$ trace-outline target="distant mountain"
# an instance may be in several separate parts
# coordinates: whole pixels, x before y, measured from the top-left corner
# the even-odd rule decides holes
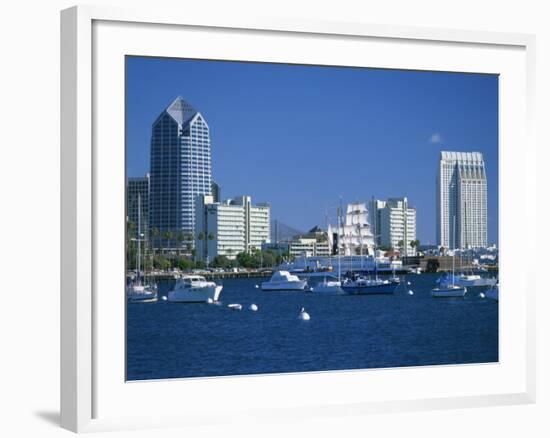
[[[271,220],[271,242],[274,242],[288,240],[298,235],[302,235],[306,234],[302,231],[294,228],[277,220]]]

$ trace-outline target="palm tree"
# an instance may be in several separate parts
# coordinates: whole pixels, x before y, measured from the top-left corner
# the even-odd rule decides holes
[[[152,239],[152,247],[154,255],[155,255],[157,243],[156,239],[157,239],[160,233],[159,229],[156,227],[152,227],[150,232]]]
[[[177,234],[176,238],[179,244],[186,240],[187,236],[187,234],[182,231],[179,231]]]
[[[407,254],[403,254],[403,253],[407,252],[405,250],[405,247],[404,240],[400,240],[398,243],[398,247],[399,247],[402,254],[402,255],[402,256]]]
[[[170,247],[171,241],[174,237],[174,233],[172,231],[168,230],[163,233],[163,237],[167,242],[167,246]]]
[[[414,239],[416,240],[412,240],[410,243],[411,248],[416,249],[416,253],[418,250],[418,246],[419,248],[420,243],[418,239]]]
[[[234,251],[232,248],[227,248],[225,252],[226,252],[228,258],[231,259],[231,257]]]

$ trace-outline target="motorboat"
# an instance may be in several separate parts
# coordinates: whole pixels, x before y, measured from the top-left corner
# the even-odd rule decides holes
[[[382,294],[393,294],[400,284],[400,280],[397,277],[388,279],[377,278],[369,278],[359,275],[354,275],[353,277],[345,279],[342,283],[341,288],[345,293],[355,295]]]
[[[198,303],[217,302],[223,287],[222,285],[218,285],[214,282],[206,280],[203,276],[197,275],[185,275],[178,279],[173,290],[168,293],[168,302],[193,303]]]
[[[294,275],[287,271],[276,271],[268,282],[262,282],[261,286],[262,290],[267,291],[281,291],[300,290],[304,290],[307,286],[307,281],[303,280],[300,280],[298,276]]]
[[[491,287],[497,284],[497,279],[495,278],[482,277],[482,276],[475,274],[462,274],[457,277],[455,281],[457,285],[468,287],[487,287],[487,286]]]
[[[441,285],[446,285],[455,284],[459,286],[468,287],[491,287],[497,284],[497,279],[495,278],[482,277],[482,276],[475,274],[465,274],[455,275],[448,273],[441,277],[437,282]]]

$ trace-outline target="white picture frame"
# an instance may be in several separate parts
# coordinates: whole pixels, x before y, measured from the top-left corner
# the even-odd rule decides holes
[[[80,5],[61,12],[61,426],[74,432],[212,423],[206,404],[197,403],[192,411],[181,407],[170,412],[150,411],[150,415],[132,414],[131,399],[175,396],[173,387],[185,388],[185,394],[207,394],[221,398],[239,392],[232,411],[218,415],[216,421],[227,419],[334,415],[527,403],[535,401],[535,278],[527,267],[522,284],[510,269],[514,250],[535,247],[535,144],[533,135],[535,36],[528,35],[335,22],[238,16],[230,19],[207,13],[201,16],[187,14],[183,11],[135,10]],[[123,227],[113,227],[104,211],[124,209],[119,191],[111,197],[105,195],[111,180],[120,182],[120,158],[125,151],[118,124],[123,116],[124,75],[120,76],[121,54],[151,54],[180,56],[177,47],[165,47],[160,44],[171,32],[194,32],[206,42],[197,45],[191,55],[214,59],[219,46],[214,40],[224,33],[244,44],[225,49],[227,59],[237,59],[249,40],[248,59],[273,60],[278,56],[296,62],[300,60],[300,44],[335,43],[322,55],[342,66],[350,62],[337,57],[356,44],[373,45],[373,67],[438,69],[445,64],[450,71],[483,71],[501,74],[500,163],[501,231],[501,283],[515,292],[501,302],[502,359],[499,364],[455,367],[421,367],[405,369],[296,374],[291,375],[175,380],[140,384],[120,382],[120,364],[124,359],[120,341],[123,330],[122,300],[110,302],[99,292],[113,273],[104,270],[102,238],[116,242]],[[310,398],[285,399],[295,388],[312,391]],[[506,199],[515,197],[530,206],[530,210],[515,208]],[[418,59],[407,58],[404,48],[418,48]],[[114,157],[107,166],[103,152],[107,143]],[[101,84],[106,72],[116,71],[107,87]],[[273,39],[272,52],[265,54],[264,38]],[[520,223],[524,225],[520,240],[511,231]],[[440,57],[431,64],[418,60],[431,54]],[[406,387],[412,381],[425,383],[426,388]],[[464,382],[472,377],[479,390],[475,391]],[[451,379],[457,379],[452,389],[440,384]],[[390,390],[387,379],[391,379],[399,389]],[[287,46],[291,40],[298,50],[294,53]],[[514,182],[508,178],[516,165]],[[325,389],[321,395],[313,390],[321,386]],[[128,411],[116,409],[128,402]],[[112,368],[104,359],[113,358]],[[398,64],[394,53],[402,53]],[[147,38],[139,39],[146,28]],[[252,404],[246,398],[255,398]]]

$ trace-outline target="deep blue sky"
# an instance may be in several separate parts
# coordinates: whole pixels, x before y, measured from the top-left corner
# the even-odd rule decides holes
[[[373,196],[380,198],[406,196],[417,209],[417,234],[422,243],[435,243],[435,183],[440,150],[483,152],[488,176],[488,212],[489,242],[498,242],[498,76],[485,75],[337,67],[327,67],[130,57],[127,61],[127,163],[129,176],[141,176],[149,170],[151,123],[179,94],[201,112],[210,126],[212,149],[213,177],[222,187],[223,199],[242,194],[252,195],[254,202],[271,202],[273,218],[304,231],[318,224],[324,226],[326,209],[333,218],[340,196],[344,201],[367,201]]]

